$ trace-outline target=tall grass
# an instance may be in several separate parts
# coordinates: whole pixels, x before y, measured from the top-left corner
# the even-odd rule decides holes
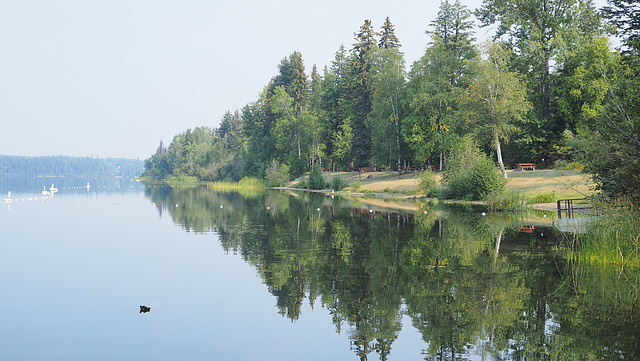
[[[177,175],[179,176],[169,176],[166,180],[167,183],[171,185],[172,184],[194,183],[199,183],[199,179],[195,176],[181,175]]]
[[[264,183],[258,179],[254,178],[245,177],[238,182],[228,182],[224,181],[210,182],[206,183],[208,188],[223,192],[228,192],[233,191],[248,195],[253,195],[254,193],[258,193],[264,189]]]
[[[596,204],[599,216],[587,226],[586,234],[575,236],[576,247],[576,260],[592,264],[630,266],[635,268],[640,266],[640,208],[632,203],[622,200],[610,201]]]
[[[518,192],[504,191],[501,192],[496,191],[486,194],[483,198],[490,211],[519,211],[525,209],[525,204],[524,195]]]

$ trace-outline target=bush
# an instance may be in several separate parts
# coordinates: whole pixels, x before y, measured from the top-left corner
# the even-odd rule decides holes
[[[557,201],[557,197],[555,191],[551,193],[547,193],[539,194],[535,196],[527,201],[528,205],[529,204],[552,203]]]
[[[295,186],[296,188],[300,188],[304,189],[308,188],[308,184],[306,178],[302,178]]]
[[[339,191],[343,189],[348,186],[347,182],[342,178],[338,176],[334,176],[331,180],[331,188],[336,191]]]
[[[446,198],[469,200],[479,200],[491,193],[498,193],[503,192],[507,181],[491,159],[484,155],[470,138],[463,138],[455,149],[450,158],[447,169],[444,173],[443,183],[446,186],[442,195]]]
[[[559,159],[554,162],[554,169],[561,170],[583,170],[585,167],[585,165],[581,163],[577,162],[570,162],[570,163],[565,160]]]
[[[265,178],[268,186],[273,187],[280,187],[284,186],[288,183],[290,174],[289,171],[289,166],[285,164],[280,164],[275,158],[265,170]]]
[[[321,167],[319,165],[315,165],[312,169],[309,176],[308,181],[308,185],[309,189],[320,190],[320,189],[324,189],[327,187],[327,183],[324,180]]]
[[[428,197],[432,197],[436,196],[437,190],[437,181],[434,173],[430,170],[425,170],[424,172],[417,174],[419,182],[418,188],[420,192],[424,193]]]
[[[355,180],[357,181],[354,181],[352,186],[353,188],[353,189],[357,190],[361,188],[362,186],[362,182],[359,180]]]

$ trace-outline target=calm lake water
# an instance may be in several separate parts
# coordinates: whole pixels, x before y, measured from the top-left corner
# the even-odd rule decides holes
[[[545,360],[638,360],[640,332],[638,295],[639,275],[616,266],[598,267],[568,263],[562,236],[550,226],[553,213],[482,215],[483,209],[426,204],[394,204],[380,200],[370,202],[280,191],[220,193],[203,187],[172,187],[120,179],[101,180],[40,178],[26,180],[0,179],[0,198],[12,190],[12,202],[0,204],[0,360]],[[41,191],[54,183],[59,191],[51,198],[41,199]],[[139,313],[141,304],[152,308],[149,313]]]

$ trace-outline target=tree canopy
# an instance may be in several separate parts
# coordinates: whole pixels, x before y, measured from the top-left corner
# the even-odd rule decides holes
[[[475,12],[456,1],[443,0],[438,13],[428,25],[425,54],[408,68],[392,20],[387,17],[379,29],[367,18],[355,32],[352,47],[339,46],[331,63],[321,69],[314,64],[308,74],[301,52],[295,51],[278,63],[278,71],[255,99],[241,109],[225,113],[218,127],[197,127],[176,135],[168,146],[161,144],[145,163],[147,176],[161,178],[171,175],[192,175],[204,180],[238,180],[246,176],[264,178],[266,169],[276,164],[285,167],[290,178],[295,178],[317,166],[325,170],[381,169],[403,171],[413,168],[447,169],[447,160],[462,137],[474,135],[485,153],[496,152],[496,162],[504,170],[518,162],[533,162],[540,166],[553,164],[556,160],[581,162],[607,193],[616,194],[628,191],[620,184],[635,177],[634,170],[620,171],[624,164],[635,164],[639,95],[634,76],[639,68],[637,10],[633,1],[611,0],[602,13],[598,11],[591,0],[485,0]],[[494,26],[497,35],[483,54],[473,35],[473,14],[481,26]],[[611,24],[623,39],[622,49],[614,49],[606,37]],[[578,143],[567,147],[568,134],[573,134]]]

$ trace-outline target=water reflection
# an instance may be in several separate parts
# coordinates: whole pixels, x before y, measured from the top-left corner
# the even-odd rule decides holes
[[[373,207],[362,201],[286,192],[219,193],[203,187],[172,187],[151,184],[144,190],[161,215],[167,213],[188,232],[218,232],[224,250],[236,254],[254,266],[276,301],[279,314],[294,321],[300,319],[303,302],[329,309],[336,331],[348,333],[351,348],[359,360],[388,359],[403,325],[401,319],[407,315],[422,336],[424,360],[456,360],[476,358],[504,360],[577,359],[637,359],[638,353],[637,340],[640,336],[638,320],[638,274],[614,268],[602,269],[566,262],[557,243],[558,232],[542,223],[542,217],[530,214],[482,214],[478,208],[424,204],[414,211],[395,211]]]

